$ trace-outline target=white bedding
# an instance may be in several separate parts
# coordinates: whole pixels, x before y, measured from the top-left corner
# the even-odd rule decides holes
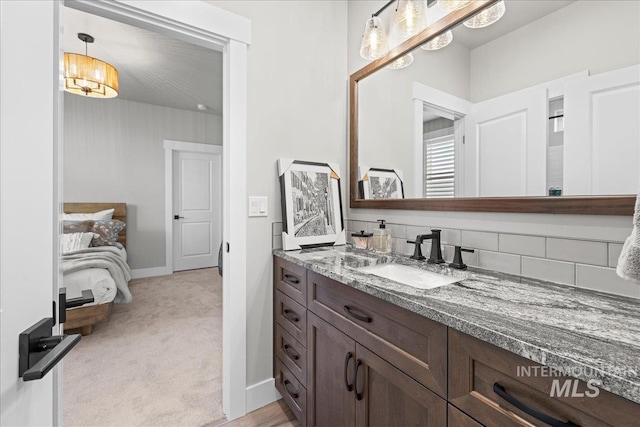
[[[100,304],[108,303],[114,301],[118,293],[118,288],[116,283],[110,272],[105,268],[87,268],[74,271],[65,272],[63,279],[63,285],[67,291],[67,299],[69,299],[82,296],[82,290],[90,289],[93,293],[94,297],[94,302],[77,308]],[[126,262],[127,257],[126,248],[119,246],[118,251],[122,259]],[[109,247],[109,251],[114,251],[115,247]],[[91,248],[95,251],[99,248]],[[64,266],[64,256],[63,258],[63,268]]]

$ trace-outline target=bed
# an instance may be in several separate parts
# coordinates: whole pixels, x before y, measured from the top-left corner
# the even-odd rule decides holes
[[[64,327],[66,333],[72,332],[87,335],[91,334],[95,325],[108,321],[114,302],[131,302],[131,296],[128,289],[128,282],[130,278],[130,271],[126,261],[126,226],[118,235],[117,240],[119,246],[107,246],[93,247],[79,251],[64,253],[62,257],[63,285],[67,290],[67,299],[81,296],[82,290],[91,289],[95,298],[94,302],[77,308],[67,309]],[[64,203],[63,209],[65,214],[78,213],[88,214],[114,208],[112,219],[121,221],[126,224],[126,203]]]

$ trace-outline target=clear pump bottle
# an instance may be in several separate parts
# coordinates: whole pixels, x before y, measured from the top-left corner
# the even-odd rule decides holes
[[[386,227],[385,220],[378,220],[379,224],[380,222],[379,228],[373,230],[373,248],[375,252],[382,253],[390,253],[392,244],[392,238],[389,231]]]

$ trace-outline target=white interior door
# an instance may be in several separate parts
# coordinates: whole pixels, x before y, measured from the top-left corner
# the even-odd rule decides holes
[[[513,93],[475,104],[472,113],[465,118],[466,129],[464,166],[465,170],[465,182],[464,189],[466,197],[542,196],[546,194],[546,143],[547,117],[547,89],[537,88]]]
[[[61,97],[52,77],[53,65],[59,63],[57,38],[51,36],[58,31],[59,2],[1,1],[0,6],[0,106],[0,255],[0,426],[40,426],[57,424],[58,367],[39,380],[25,382],[19,375],[19,334],[39,321],[52,316],[52,302],[58,279],[58,192],[57,146],[58,122],[55,112]],[[24,32],[25,21],[34,26]],[[15,84],[19,81],[29,81],[27,85]]]
[[[579,81],[568,83],[565,89],[564,112],[565,116],[564,141],[564,195],[592,195],[635,194],[638,190],[638,178],[640,171],[640,65],[600,74]]]
[[[173,265],[175,271],[214,267],[217,266],[218,252],[221,240],[221,226],[222,154],[197,153],[180,151],[175,151],[174,156],[174,192],[173,196],[174,232],[174,256]]]

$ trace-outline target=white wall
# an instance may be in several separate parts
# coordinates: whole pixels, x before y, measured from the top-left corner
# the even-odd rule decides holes
[[[127,244],[128,260],[132,269],[165,267],[164,168],[164,156],[163,139],[222,145],[222,121],[220,116],[145,104],[121,99],[98,100],[65,93],[64,102],[64,116],[65,148],[63,169],[64,179],[64,202],[127,202]]]
[[[585,70],[590,70],[592,75],[621,68],[640,63],[640,1],[593,1],[583,0],[576,2],[471,51],[471,102],[478,102]]]
[[[343,172],[343,200],[347,185],[346,161],[347,67],[345,44],[347,29],[347,4],[341,1],[211,1],[214,5],[251,19],[252,29],[252,42],[248,50],[248,64],[247,187],[249,195],[264,195],[269,197],[269,217],[247,219],[248,270],[247,275],[247,385],[253,385],[273,377],[272,304],[272,289],[271,222],[281,220],[280,193],[277,177],[276,160],[281,157],[339,163]]]
[[[348,209],[346,210],[348,219],[356,220],[373,221],[380,218],[386,219],[391,223],[406,224],[422,226],[436,226],[444,228],[457,228],[473,230],[538,235],[579,239],[622,241],[630,234],[632,226],[632,218],[619,216],[558,215],[452,212],[409,211],[389,210]],[[360,38],[366,18],[380,6],[379,2],[374,2],[365,8],[365,2],[350,2],[348,19],[349,33],[347,48],[348,64],[348,73],[352,74],[367,63],[359,57]],[[622,43],[637,43],[638,37],[631,41],[634,36],[630,34],[618,39]],[[601,50],[593,50],[591,55],[602,54]],[[584,32],[576,36],[587,36]],[[549,80],[547,75],[542,81]],[[510,60],[510,66],[516,66]],[[595,32],[592,27],[588,32]],[[597,28],[605,24],[601,23]],[[540,66],[533,70],[539,70]],[[594,3],[587,1],[583,3]]]

